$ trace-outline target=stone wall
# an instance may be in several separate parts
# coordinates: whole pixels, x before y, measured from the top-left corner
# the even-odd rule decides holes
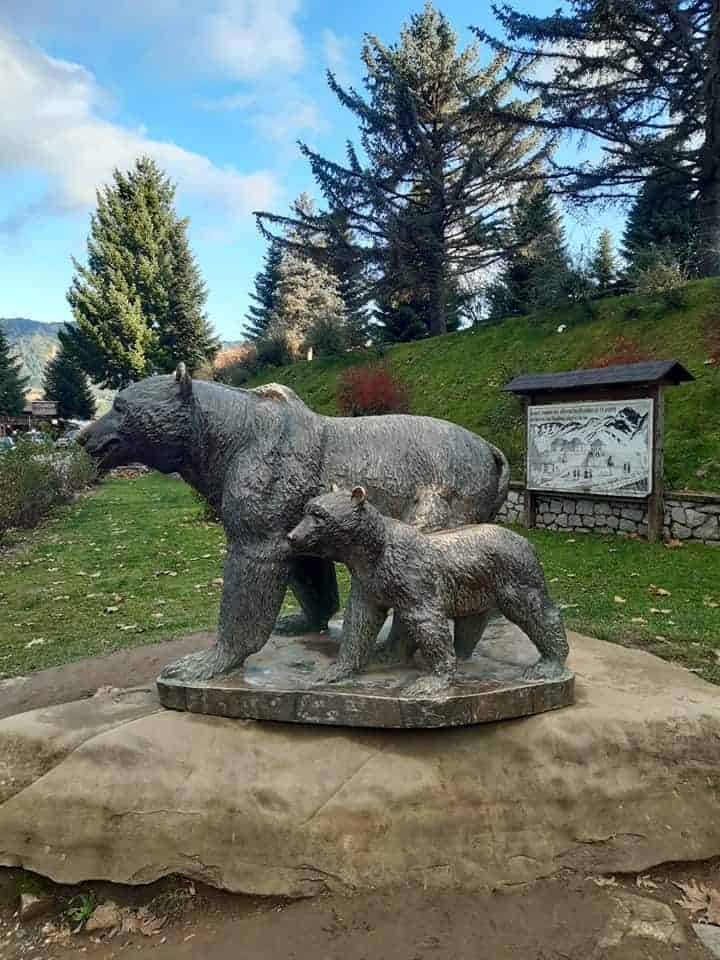
[[[552,530],[614,532],[647,536],[647,510],[644,500],[632,500],[604,499],[600,497],[577,497],[563,493],[537,496],[536,527]],[[664,535],[666,539],[688,540],[720,545],[720,495],[706,495],[668,491],[665,495],[665,514]],[[512,483],[506,502],[497,516],[501,522],[524,523],[524,486]]]

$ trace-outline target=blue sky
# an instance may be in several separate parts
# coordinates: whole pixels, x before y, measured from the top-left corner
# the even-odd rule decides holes
[[[2,0],[0,7],[0,233],[0,316],[25,316],[46,322],[70,319],[65,293],[72,275],[71,257],[84,258],[88,222],[96,187],[107,180],[114,166],[128,167],[140,152],[154,156],[178,184],[178,210],[191,218],[190,240],[209,288],[208,313],[223,339],[240,339],[248,295],[265,250],[250,211],[259,207],[282,211],[301,190],[313,191],[312,177],[295,144],[301,138],[328,156],[341,157],[345,139],[355,133],[352,121],[327,89],[324,71],[330,66],[344,82],[359,83],[362,74],[359,54],[364,32],[375,33],[388,43],[396,39],[401,25],[422,1],[345,3],[323,0],[133,0]],[[493,26],[490,3],[454,0],[439,5],[466,42],[468,25]],[[587,245],[606,222],[618,233],[618,214],[594,212],[580,221],[567,217],[568,237],[574,246]],[[533,12],[555,9],[556,2],[532,3]]]

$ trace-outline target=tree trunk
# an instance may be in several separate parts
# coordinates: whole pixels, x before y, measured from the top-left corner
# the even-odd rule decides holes
[[[700,179],[698,200],[700,252],[699,272],[701,276],[720,276],[720,0],[712,0],[710,26],[706,59],[707,64],[704,88],[706,114],[705,123],[705,140],[702,150]]]

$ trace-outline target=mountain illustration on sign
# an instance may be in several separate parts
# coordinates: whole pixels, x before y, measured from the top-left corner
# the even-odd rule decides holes
[[[606,409],[608,405],[588,404],[588,417],[583,417],[575,406],[564,416],[558,408],[534,408],[529,431],[529,479],[531,487],[601,491],[621,490],[638,495],[648,494],[649,434],[651,418],[649,401],[643,401],[640,409],[627,405],[604,415],[597,415],[599,407]]]

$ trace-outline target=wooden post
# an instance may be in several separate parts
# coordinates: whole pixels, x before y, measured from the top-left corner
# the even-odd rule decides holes
[[[658,384],[652,393],[653,401],[653,452],[652,475],[652,491],[647,501],[648,519],[648,542],[658,542],[662,540],[664,528],[664,393],[662,384]]]
[[[534,398],[532,396],[524,399],[524,409],[526,458],[525,471],[524,510],[524,527],[527,529],[533,529],[536,524],[536,499],[534,491],[528,489],[529,469],[529,453],[527,440],[528,434],[528,427],[529,409],[533,402]]]

